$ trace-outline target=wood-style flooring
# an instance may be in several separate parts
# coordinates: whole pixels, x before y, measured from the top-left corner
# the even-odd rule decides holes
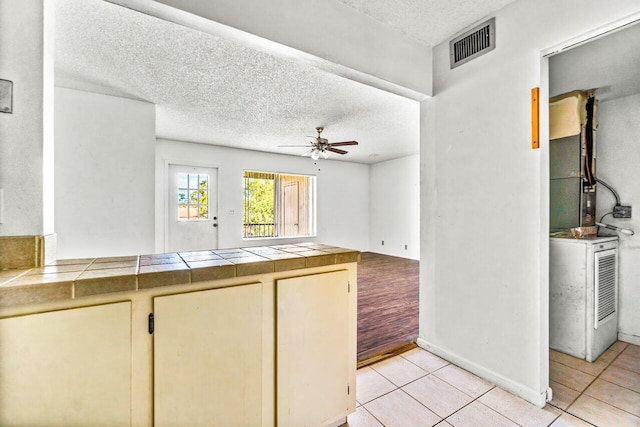
[[[358,323],[357,354],[358,362],[378,354],[415,341],[418,334],[419,263],[419,261],[367,252],[363,252],[361,260],[358,264]]]

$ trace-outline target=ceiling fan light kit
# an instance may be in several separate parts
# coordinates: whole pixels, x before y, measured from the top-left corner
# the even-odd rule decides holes
[[[279,147],[307,147],[310,149],[300,156],[310,156],[314,160],[318,160],[321,156],[326,160],[329,156],[329,152],[332,152],[343,155],[348,153],[347,151],[335,148],[337,146],[359,145],[357,141],[348,141],[333,143],[329,143],[327,139],[321,137],[321,133],[325,129],[321,126],[316,127],[317,137],[311,137],[314,139],[310,141],[311,147],[304,145],[282,145]]]

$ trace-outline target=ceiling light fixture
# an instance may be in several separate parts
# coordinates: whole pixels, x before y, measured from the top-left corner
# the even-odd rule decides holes
[[[347,151],[336,148],[338,146],[351,146],[358,145],[358,141],[347,141],[331,143],[325,138],[321,138],[321,133],[325,129],[321,126],[316,127],[317,137],[309,137],[313,138],[310,142],[311,146],[305,145],[281,145],[278,147],[306,147],[310,149],[300,156],[309,156],[314,160],[318,160],[321,156],[326,160],[329,156],[329,151],[343,155],[348,153]]]
[[[314,160],[318,160],[321,155],[324,159],[328,159],[329,155],[329,153],[326,149],[325,147],[317,146],[312,148],[308,151],[301,155],[304,156],[310,156]]]

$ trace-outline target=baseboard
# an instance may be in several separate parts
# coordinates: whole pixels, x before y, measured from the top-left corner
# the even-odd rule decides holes
[[[482,378],[493,383],[507,391],[524,399],[541,408],[545,406],[546,402],[546,391],[540,392],[509,379],[495,372],[439,347],[428,342],[421,338],[417,338],[417,342],[418,346],[437,355],[462,368]]]
[[[640,346],[640,336],[618,332],[618,340]]]

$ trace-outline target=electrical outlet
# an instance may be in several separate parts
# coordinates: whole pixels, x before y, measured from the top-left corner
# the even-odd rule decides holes
[[[630,206],[614,206],[613,213],[613,217],[616,218],[632,218],[632,207]]]

